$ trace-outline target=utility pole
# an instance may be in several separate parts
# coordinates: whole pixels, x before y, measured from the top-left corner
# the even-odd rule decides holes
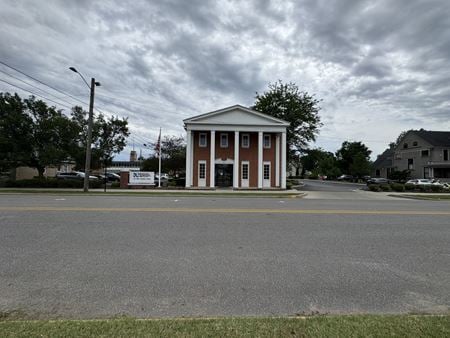
[[[79,74],[79,75],[90,90],[90,98],[89,109],[87,137],[86,144],[85,172],[84,183],[83,188],[84,192],[88,192],[89,188],[89,181],[91,162],[91,146],[92,140],[93,118],[94,99],[95,89],[96,86],[100,86],[100,82],[96,82],[94,78],[91,78],[91,85],[89,85],[82,74],[74,67],[69,67],[70,70],[74,72]]]
[[[94,99],[95,89],[96,83],[94,78],[91,78],[90,93],[89,113],[88,122],[87,138],[86,145],[85,171],[84,184],[83,188],[84,192],[88,192],[89,188],[89,181],[91,161],[91,146],[92,140],[93,118],[93,113]]]

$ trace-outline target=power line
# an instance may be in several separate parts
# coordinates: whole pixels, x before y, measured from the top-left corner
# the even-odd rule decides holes
[[[87,106],[88,106],[88,104],[79,99],[72,95],[65,92],[42,81],[30,75],[29,75],[22,71],[14,67],[9,65],[2,61],[0,61],[0,65],[1,64],[22,74],[50,88],[66,96],[70,97],[75,100],[82,103]]]
[[[72,105],[72,103],[65,100],[41,88],[23,80],[8,73],[0,69],[0,72],[7,75],[8,76],[23,83],[39,90],[49,95],[54,97],[59,100],[68,104]]]
[[[52,102],[59,105],[69,109],[70,111],[72,108],[66,105],[48,98],[44,96],[33,92],[29,90],[24,88],[17,85],[15,85],[5,80],[1,79],[0,80],[0,81],[5,83],[9,85],[17,88],[30,93],[33,95],[40,97],[44,99]]]

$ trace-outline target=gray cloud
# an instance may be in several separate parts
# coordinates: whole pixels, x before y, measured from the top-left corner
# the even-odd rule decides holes
[[[303,89],[321,98],[325,125],[317,143],[334,151],[344,139],[362,138],[377,152],[394,139],[399,132],[407,128],[450,129],[450,2],[443,0],[363,1],[359,0],[247,1],[155,1],[50,1],[42,2],[5,0],[0,13],[0,59],[56,87],[87,100],[87,89],[78,77],[67,69],[75,65],[86,77],[95,76],[103,85],[98,89],[96,103],[101,110],[129,117],[131,128],[138,138],[155,138],[160,125],[167,133],[178,134],[183,133],[181,120],[191,115],[237,103],[252,105],[255,92],[265,91],[267,83],[281,79],[295,82]],[[389,127],[368,129],[366,124],[377,116]],[[14,91],[12,87],[0,82],[0,91]]]

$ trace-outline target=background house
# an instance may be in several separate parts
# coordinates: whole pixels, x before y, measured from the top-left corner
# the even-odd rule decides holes
[[[409,170],[411,174],[411,178],[435,178],[444,181],[450,181],[450,132],[446,131],[429,131],[421,129],[408,131],[398,143],[393,150],[391,149],[386,150],[374,163],[374,170],[375,176],[389,178],[389,174],[393,171],[398,171]]]

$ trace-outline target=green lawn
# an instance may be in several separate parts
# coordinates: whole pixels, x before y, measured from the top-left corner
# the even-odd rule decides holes
[[[431,195],[403,195],[399,197],[404,197],[413,199],[430,200],[450,200],[450,195],[435,195],[429,194]]]
[[[204,319],[172,319],[150,320],[128,319],[93,320],[84,321],[78,320],[29,321],[0,321],[0,337],[7,337],[400,337],[450,337],[450,316],[404,315],[358,315],[350,316],[321,316],[286,318],[226,318]]]

